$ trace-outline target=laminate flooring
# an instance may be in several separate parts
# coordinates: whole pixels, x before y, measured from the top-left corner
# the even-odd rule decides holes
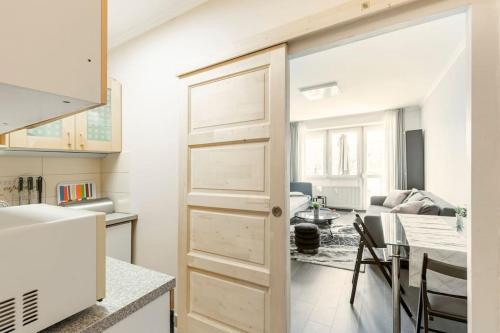
[[[392,296],[390,288],[378,270],[374,267],[366,267],[366,272],[360,274],[355,301],[352,307],[349,301],[351,290],[352,271],[345,270],[292,261],[291,266],[291,333],[379,333],[392,332]],[[437,328],[446,332],[455,333],[466,332],[466,325],[435,319],[431,324],[431,328]],[[403,285],[407,292],[406,299],[415,317],[418,297],[418,288],[409,288],[405,282],[407,275],[403,269],[402,274]],[[402,333],[415,332],[414,322],[401,310]]]

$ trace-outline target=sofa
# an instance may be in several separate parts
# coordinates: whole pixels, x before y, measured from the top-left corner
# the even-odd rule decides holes
[[[372,196],[370,199],[370,205],[366,211],[364,218],[364,221],[377,246],[379,247],[383,247],[383,234],[381,224],[381,213],[386,213],[390,212],[391,208],[384,207],[383,204],[387,196]],[[430,192],[426,191],[417,191],[426,199],[432,201],[435,209],[425,212],[426,215],[455,216],[455,211],[456,207]]]

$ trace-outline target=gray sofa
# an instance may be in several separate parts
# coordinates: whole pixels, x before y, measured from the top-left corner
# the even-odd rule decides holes
[[[383,203],[387,196],[373,196],[370,200],[370,205],[366,211],[364,218],[364,222],[372,235],[377,246],[383,246],[383,236],[381,224],[380,213],[389,212],[391,208],[384,207]],[[430,192],[424,191],[418,191],[424,196],[432,201],[436,207],[436,209],[428,215],[455,216],[455,209],[456,207]]]

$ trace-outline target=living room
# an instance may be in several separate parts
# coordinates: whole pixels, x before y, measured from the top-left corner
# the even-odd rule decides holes
[[[465,14],[455,14],[384,32],[301,56],[290,59],[290,119],[291,123],[290,184],[292,319],[292,331],[303,332],[387,332],[391,327],[392,298],[397,297],[403,308],[400,319],[403,332],[415,331],[419,315],[420,282],[409,277],[422,267],[422,253],[415,249],[425,248],[430,257],[458,267],[467,266],[465,239],[467,203],[470,193],[467,178],[470,171],[467,162],[467,117],[469,80]],[[409,242],[411,234],[405,226],[438,221],[436,244],[424,246],[416,240],[408,258],[402,253],[391,255],[387,246],[387,226],[391,216],[401,216]],[[446,320],[434,317],[429,327],[454,332],[466,332],[466,326],[463,322]],[[462,304],[465,297],[465,282],[445,279],[439,287],[457,293]],[[368,246],[377,250],[383,269],[359,257],[359,249],[366,253]],[[391,281],[387,280],[401,266],[398,278],[403,288],[391,288]],[[431,239],[433,234],[417,226],[414,231]],[[457,235],[440,234],[452,223]],[[353,226],[357,213],[361,221]],[[446,251],[434,251],[437,244]],[[363,245],[363,235],[369,237]],[[392,229],[393,236],[399,233]]]

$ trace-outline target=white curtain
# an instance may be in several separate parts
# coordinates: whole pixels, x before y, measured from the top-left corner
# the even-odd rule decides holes
[[[390,110],[385,112],[385,150],[386,154],[385,159],[386,181],[386,187],[388,191],[394,191],[397,187],[397,183],[396,185],[398,174],[397,168],[398,132],[398,110]]]
[[[350,174],[349,153],[349,147],[347,139],[345,134],[341,134],[343,135],[340,135],[338,144],[339,146],[339,160],[338,171],[339,175],[348,175]]]
[[[304,136],[303,125],[299,122],[291,122],[290,125],[290,182],[297,182],[301,180],[302,176],[302,167],[303,145]]]

